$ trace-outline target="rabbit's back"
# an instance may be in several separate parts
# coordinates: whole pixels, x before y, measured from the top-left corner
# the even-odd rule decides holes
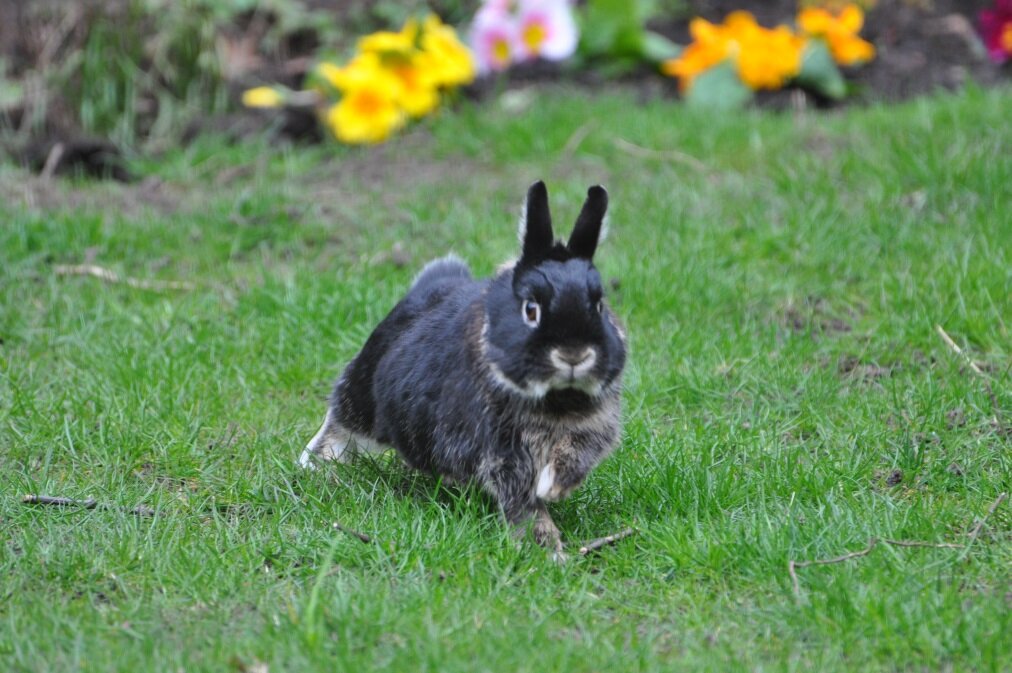
[[[459,407],[453,417],[464,419],[468,411],[458,406],[478,403],[460,371],[469,355],[464,334],[475,310],[480,310],[480,299],[488,281],[474,281],[465,264],[454,258],[446,258],[430,263],[417,277],[408,293],[376,328],[359,353],[346,368],[335,387],[332,406],[339,411],[339,422],[350,430],[396,448],[416,468],[440,472],[452,461],[433,460],[433,446],[446,443],[436,441],[436,430],[445,432],[451,419],[446,412],[448,403]],[[467,469],[465,465],[455,463],[454,472]]]
[[[376,402],[375,436],[378,441],[394,446],[411,465],[419,469],[466,479],[472,473],[475,442],[474,421],[482,416],[478,391],[468,363],[473,356],[466,334],[481,320],[482,310],[480,300],[486,286],[485,282],[443,279],[427,287],[424,293],[426,304],[413,323],[400,335],[378,365],[373,383],[373,396]]]

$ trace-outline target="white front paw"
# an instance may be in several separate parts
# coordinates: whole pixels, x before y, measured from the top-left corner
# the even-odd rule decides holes
[[[304,469],[315,470],[316,467],[312,459],[312,453],[306,448],[302,453],[298,460],[298,465]]]

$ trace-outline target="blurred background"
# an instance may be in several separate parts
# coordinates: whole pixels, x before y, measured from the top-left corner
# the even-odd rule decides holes
[[[435,13],[475,50],[476,15],[498,3],[473,0],[396,1],[254,0],[92,0],[81,2],[0,0],[0,145],[14,158],[40,172],[49,158],[51,172],[77,171],[126,179],[129,173],[117,156],[156,153],[206,132],[223,133],[236,140],[265,132],[285,140],[320,142],[328,135],[319,123],[320,110],[294,107],[270,114],[242,108],[242,91],[264,84],[300,91],[320,61],[346,62],[361,37],[379,30],[396,31],[411,18]],[[939,89],[957,89],[971,82],[988,85],[1002,78],[1001,57],[990,56],[985,13],[1000,11],[1002,3],[947,0],[866,0],[860,3],[728,0],[587,0],[568,4],[579,31],[573,50],[551,59],[533,59],[489,72],[464,86],[463,97],[479,99],[534,80],[574,82],[593,88],[620,82],[640,86],[643,98],[677,97],[685,91],[659,72],[659,66],[691,41],[690,22],[695,16],[718,22],[735,10],[748,10],[765,27],[791,23],[801,6],[812,4],[838,10],[848,3],[868,13],[860,34],[877,48],[874,59],[845,71],[848,95],[831,100],[806,86],[758,92],[757,104],[780,107],[901,99]],[[1003,24],[991,29],[1000,47]],[[51,154],[55,143],[63,143],[60,159]]]

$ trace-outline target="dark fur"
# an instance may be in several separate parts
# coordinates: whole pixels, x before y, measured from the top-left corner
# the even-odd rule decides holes
[[[475,280],[464,263],[452,257],[429,264],[402,300],[379,325],[337,381],[331,400],[331,417],[345,429],[394,447],[411,466],[460,482],[476,479],[497,501],[509,522],[520,525],[532,519],[537,540],[546,546],[559,547],[559,535],[536,491],[540,470],[550,461],[556,472],[551,499],[564,498],[617,443],[620,430],[619,400],[625,353],[624,335],[609,309],[601,304],[603,284],[592,262],[607,204],[607,194],[599,187],[592,188],[567,245],[553,239],[545,185],[538,182],[529,190],[521,260],[492,278]],[[579,388],[550,388],[542,397],[519,390],[560,373],[548,357],[553,348],[563,356],[589,346],[597,359]],[[533,329],[522,321],[522,305],[527,298],[539,301],[543,311],[540,325]]]

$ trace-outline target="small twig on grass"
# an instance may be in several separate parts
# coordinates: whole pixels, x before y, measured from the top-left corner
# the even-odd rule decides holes
[[[100,503],[92,499],[81,500],[62,497],[56,497],[32,494],[23,496],[22,503],[27,504],[69,507],[77,507],[87,509],[97,509],[95,508],[122,510],[138,516],[142,516],[151,517],[155,515],[155,511],[149,507],[141,506],[130,508]]]
[[[966,545],[954,543],[936,543],[923,541],[907,540],[898,540],[884,539],[880,541],[893,546],[908,547],[946,548],[961,549]]]
[[[1007,497],[1007,492],[1002,492],[990,506],[986,513],[968,534],[969,539],[965,544],[947,543],[938,543],[925,541],[884,539],[870,538],[868,545],[865,549],[832,558],[801,561],[788,560],[788,572],[792,582],[793,592],[796,598],[800,598],[800,587],[796,569],[816,565],[824,565],[835,564],[866,556],[880,543],[900,547],[919,547],[953,549],[959,549],[963,550],[962,558],[969,550],[987,520]]]
[[[1003,430],[1003,425],[1000,408],[995,394],[992,388],[990,378],[948,334],[938,323],[935,327],[939,335],[952,351],[962,358],[973,372],[981,377],[984,385],[985,391],[990,401],[994,415],[994,424],[999,430]]]
[[[978,366],[969,356],[947,333],[940,324],[935,325],[936,330],[945,343],[958,355],[965,361],[973,372],[979,375],[985,376],[984,372]]]
[[[560,160],[568,160],[592,131],[596,128],[596,123],[593,119],[582,125],[573,132],[567,140],[560,153]]]
[[[139,279],[120,275],[106,268],[94,265],[55,265],[54,272],[58,275],[83,275],[95,277],[113,284],[124,284],[134,288],[148,290],[194,290],[196,285],[187,281],[167,281]]]
[[[82,500],[60,497],[54,497],[41,495],[29,494],[24,496],[22,502],[25,504],[33,504],[58,506],[79,507],[87,509],[95,509],[98,505],[97,501],[90,499]]]
[[[708,167],[700,160],[690,155],[674,150],[657,150],[643,147],[617,137],[612,141],[616,148],[638,158],[642,158],[671,161],[684,164],[703,174],[709,171]]]
[[[65,147],[62,142],[58,142],[53,145],[48,154],[40,174],[42,180],[50,180],[54,174],[65,151]]]
[[[362,542],[367,544],[372,542],[372,537],[366,534],[347,527],[338,522],[333,522],[332,527],[335,529],[357,538]]]
[[[865,556],[871,552],[877,544],[878,540],[875,538],[871,538],[867,547],[861,551],[853,552],[837,557],[829,559],[821,559],[806,561],[800,561],[790,560],[788,563],[788,571],[792,581],[795,596],[800,596],[800,590],[799,581],[796,573],[796,569],[813,565],[824,565],[840,563],[856,558]]]
[[[1001,492],[993,502],[985,514],[968,534],[968,540],[966,544],[967,549],[974,542],[981,531],[986,521],[996,510],[1007,497],[1007,492]]]
[[[609,545],[614,544],[619,541],[634,534],[636,530],[630,527],[622,530],[614,534],[592,540],[581,546],[578,551],[579,554],[585,556],[597,550]]]

